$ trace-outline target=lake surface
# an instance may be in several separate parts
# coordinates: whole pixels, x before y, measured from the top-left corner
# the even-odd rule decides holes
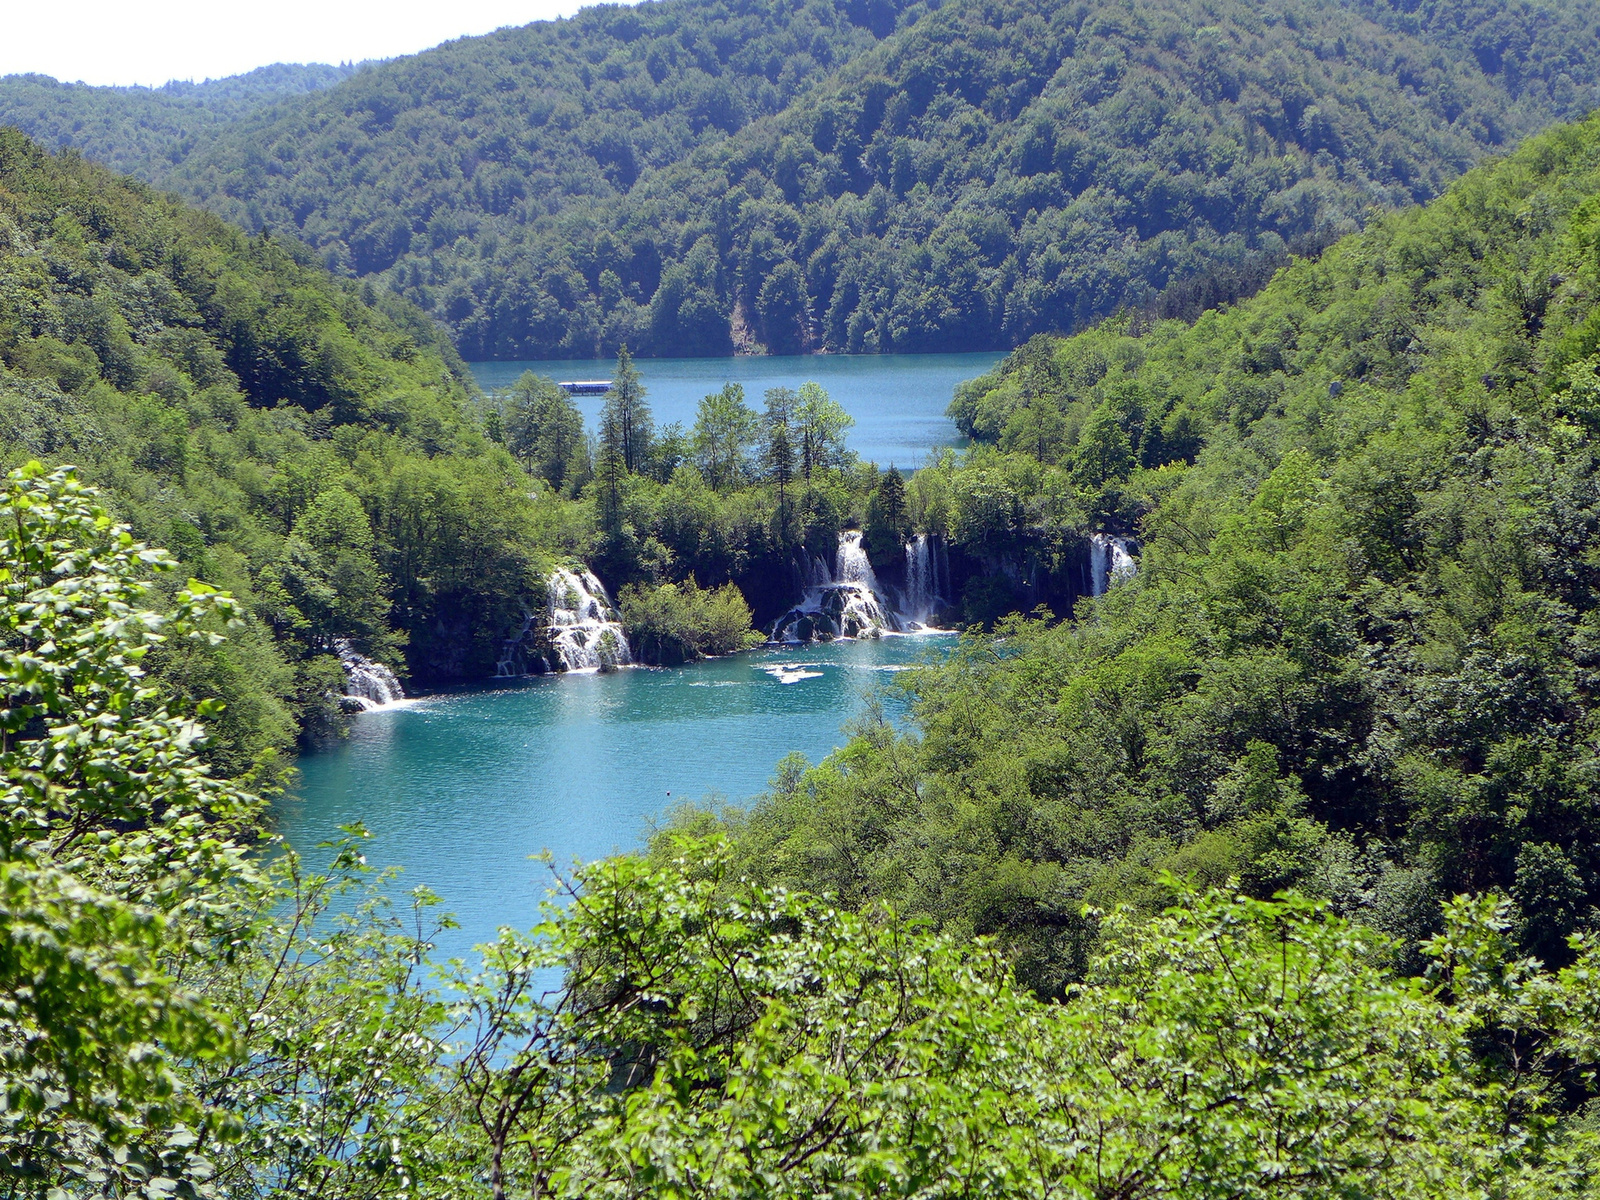
[[[815,763],[846,740],[840,728],[863,709],[866,695],[891,683],[895,672],[953,643],[938,634],[755,651],[674,669],[548,676],[439,696],[356,717],[347,744],[301,758],[301,786],[277,806],[281,833],[315,863],[317,843],[336,836],[339,825],[361,821],[374,834],[365,851],[370,864],[402,867],[401,889],[427,884],[462,924],[441,942],[444,955],[463,954],[505,924],[530,927],[551,879],[548,869],[528,857],[549,849],[560,867],[641,846],[653,821],[680,802],[713,798],[742,801],[762,792],[782,756],[798,750]],[[904,712],[896,693],[885,698],[892,713]]]
[[[1004,356],[997,352],[938,355],[834,355],[635,360],[657,426],[679,421],[686,430],[693,426],[699,400],[730,382],[742,384],[748,405],[760,411],[766,389],[779,386],[795,388],[808,381],[818,382],[856,420],[847,442],[862,458],[883,466],[920,467],[933,447],[960,444],[962,437],[944,413],[958,383],[989,371]],[[514,361],[469,363],[478,384],[489,392],[509,387],[526,369],[559,380],[609,379],[615,364],[613,360]],[[591,432],[597,429],[602,396],[577,396],[576,401]]]

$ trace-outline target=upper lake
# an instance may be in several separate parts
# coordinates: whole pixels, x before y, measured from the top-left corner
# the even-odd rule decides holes
[[[864,460],[913,469],[923,464],[931,448],[959,443],[962,437],[944,413],[958,383],[987,372],[1004,357],[998,352],[939,355],[829,355],[635,360],[657,427],[677,421],[687,430],[693,426],[699,400],[731,381],[743,385],[747,403],[759,411],[766,389],[816,381],[856,420],[847,442]],[[526,370],[561,381],[610,378],[614,360],[491,361],[468,364],[480,386],[488,392],[507,388]],[[602,396],[574,397],[590,429],[597,429]]]

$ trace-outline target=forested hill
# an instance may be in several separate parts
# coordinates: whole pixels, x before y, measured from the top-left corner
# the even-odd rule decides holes
[[[1427,200],[1471,161],[1560,116],[1581,115],[1600,100],[1600,6],[1423,9],[1411,14],[1331,3],[1083,3],[955,0],[854,63],[777,118],[638,185],[615,209],[616,227],[658,229],[681,249],[675,288],[655,300],[637,343],[726,348],[718,323],[699,316],[714,306],[747,314],[769,348],[918,351],[1013,346],[1037,331],[1071,330],[1123,306],[1144,306],[1176,282],[1165,303],[1180,310],[1253,290],[1292,247],[1306,251],[1356,227],[1370,208]],[[575,220],[549,242],[532,242],[544,255],[583,239]],[[481,348],[499,349],[501,324]]]
[[[137,170],[248,227],[294,231],[338,271],[375,276],[449,325],[467,357],[588,356],[626,344],[650,354],[723,353],[759,342],[771,349],[910,350],[1011,345],[1037,331],[1068,330],[1126,304],[1182,313],[1253,289],[1292,247],[1310,250],[1357,226],[1370,207],[1426,200],[1479,157],[1600,103],[1600,7],[1592,0],[1416,6],[1312,0],[1279,4],[950,0],[941,6],[854,0],[664,0],[471,38],[363,71],[340,85],[213,129]]]
[[[336,644],[342,639],[426,678],[490,673],[498,640],[520,616],[519,598],[543,583],[533,544],[527,480],[504,450],[481,435],[475,388],[447,340],[424,314],[368,285],[333,278],[298,246],[252,235],[72,155],[51,156],[14,131],[0,131],[0,462],[70,462],[107,491],[119,519],[129,521],[137,537],[171,547],[187,573],[232,591],[242,603],[247,624],[214,650],[171,645],[155,657],[166,686],[189,697],[226,700],[209,754],[232,775],[263,767],[269,781],[301,728],[316,731],[345,684]]]
[[[98,162],[153,182],[193,150],[200,140],[220,127],[286,98],[303,95],[335,85],[357,72],[357,65],[279,64],[262,67],[241,75],[200,82],[174,81],[160,87],[99,87],[63,82],[41,75],[0,76],[0,125],[13,125],[51,149],[74,147]]]
[[[1441,897],[1498,888],[1519,903],[1514,931],[1526,953],[1563,962],[1570,932],[1595,928],[1600,904],[1596,723],[1600,574],[1600,116],[1535,138],[1510,159],[1471,173],[1432,206],[1383,217],[1313,261],[1295,263],[1250,301],[1192,324],[1115,321],[1067,340],[1041,338],[961,394],[957,418],[992,447],[913,479],[920,528],[1048,572],[1093,530],[1139,536],[1139,572],[1063,624],[1024,620],[912,678],[918,736],[872,729],[819,768],[781,770],[775,792],[742,826],[743,870],[859,902],[885,898],[952,928],[999,934],[1033,985],[1052,992],[1078,973],[1097,933],[1091,907],[1163,903],[1162,869],[1212,884],[1236,875],[1257,896],[1292,885],[1414,945],[1438,927]]]
[[[530,267],[520,233],[567,208],[580,215],[633,186],[640,174],[680,160],[687,152],[779,111],[831,71],[924,9],[901,0],[664,0],[632,7],[601,6],[573,17],[469,38],[365,71],[344,85],[246,121],[204,142],[178,169],[151,177],[247,227],[295,230],[336,270],[385,276],[404,294],[462,327],[464,347],[480,355],[475,281],[548,275],[542,263]],[[619,244],[584,275],[552,280],[553,291],[524,294],[518,346],[531,345],[532,328],[554,325],[552,353],[593,355],[600,336],[595,296],[648,302],[674,247],[648,228],[622,233]],[[612,293],[599,278],[614,257],[627,276]],[[568,337],[561,306],[576,310],[580,326]]]

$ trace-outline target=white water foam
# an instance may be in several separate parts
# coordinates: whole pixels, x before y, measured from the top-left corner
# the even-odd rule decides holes
[[[933,622],[940,611],[950,606],[950,586],[948,560],[943,542],[922,533],[905,545],[906,583],[899,608],[903,621],[911,627],[908,632],[934,629]]]
[[[591,671],[632,664],[631,650],[624,631],[602,583],[588,570],[576,572],[559,567],[549,578],[548,591],[551,609],[550,641],[566,672]]]
[[[898,604],[892,605],[870,562],[860,530],[849,530],[839,533],[833,568],[821,556],[812,556],[806,564],[801,601],[775,622],[769,640],[779,644],[798,644],[815,640],[936,632],[933,621],[940,610],[948,606],[949,574],[943,547],[923,534],[905,545],[907,586],[898,592]]]
[[[1089,536],[1089,555],[1091,595],[1097,597],[1105,594],[1109,587],[1133,576],[1137,570],[1137,562],[1131,553],[1129,540],[1102,533],[1094,533]]]
[[[808,669],[804,664],[794,663],[787,663],[764,666],[758,668],[782,684],[793,684],[808,679],[823,677],[823,671]]]
[[[347,639],[339,639],[333,646],[341,660],[346,674],[345,695],[355,712],[365,713],[411,706],[415,702],[407,699],[401,685],[391,669],[387,665],[357,653]]]
[[[528,663],[524,657],[525,641],[536,626],[542,626],[555,662],[533,655],[536,670],[552,669],[575,673],[595,671],[633,664],[632,651],[607,591],[595,575],[580,565],[577,569],[559,568],[547,579],[547,611],[534,612],[524,608],[523,620],[515,633],[503,643],[495,673],[497,678],[512,678],[528,673]]]

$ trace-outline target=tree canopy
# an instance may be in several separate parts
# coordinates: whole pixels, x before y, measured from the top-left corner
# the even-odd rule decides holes
[[[1182,317],[1255,290],[1291,252],[1309,253],[1362,224],[1369,210],[1428,200],[1470,165],[1557,119],[1576,119],[1600,102],[1600,46],[1593,0],[1492,0],[1466,5],[1300,0],[1265,8],[1240,2],[946,3],[663,0],[640,7],[598,7],[366,68],[326,89],[192,128],[146,112],[150,97],[52,92],[41,105],[37,83],[0,82],[0,120],[138,172],[249,228],[292,232],[337,272],[372,278],[446,323],[468,358],[521,358],[719,354],[760,343],[771,350],[910,351],[1010,347],[1038,332],[1070,332],[1128,305]],[[68,125],[49,114],[63,96],[108,116]]]
[[[1090,909],[1163,904],[1162,870],[1217,884],[1231,876],[1260,898],[1292,885],[1416,948],[1438,929],[1446,897],[1498,889],[1515,901],[1511,931],[1521,952],[1562,963],[1569,933],[1592,928],[1600,887],[1592,830],[1590,632],[1599,610],[1590,564],[1597,517],[1594,397],[1600,337],[1600,265],[1595,246],[1600,117],[1534,138],[1508,160],[1473,171],[1433,205],[1382,218],[1315,259],[1288,266],[1255,298],[1189,323],[1124,317],[1068,339],[1036,339],[959,393],[953,412],[979,446],[916,473],[906,487],[915,526],[990,564],[965,598],[973,618],[1033,607],[1021,588],[1059,576],[1072,621],[1011,617],[994,633],[973,633],[948,662],[902,674],[914,712],[909,730],[874,722],[823,764],[785,766],[762,804],[730,820],[741,867],[760,879],[832,894],[849,907],[886,899],[947,929],[996,935],[1031,986],[1055,995],[1080,978],[1101,934]],[[1092,600],[1081,574],[1089,539],[1116,536],[1137,547],[1139,569]]]

